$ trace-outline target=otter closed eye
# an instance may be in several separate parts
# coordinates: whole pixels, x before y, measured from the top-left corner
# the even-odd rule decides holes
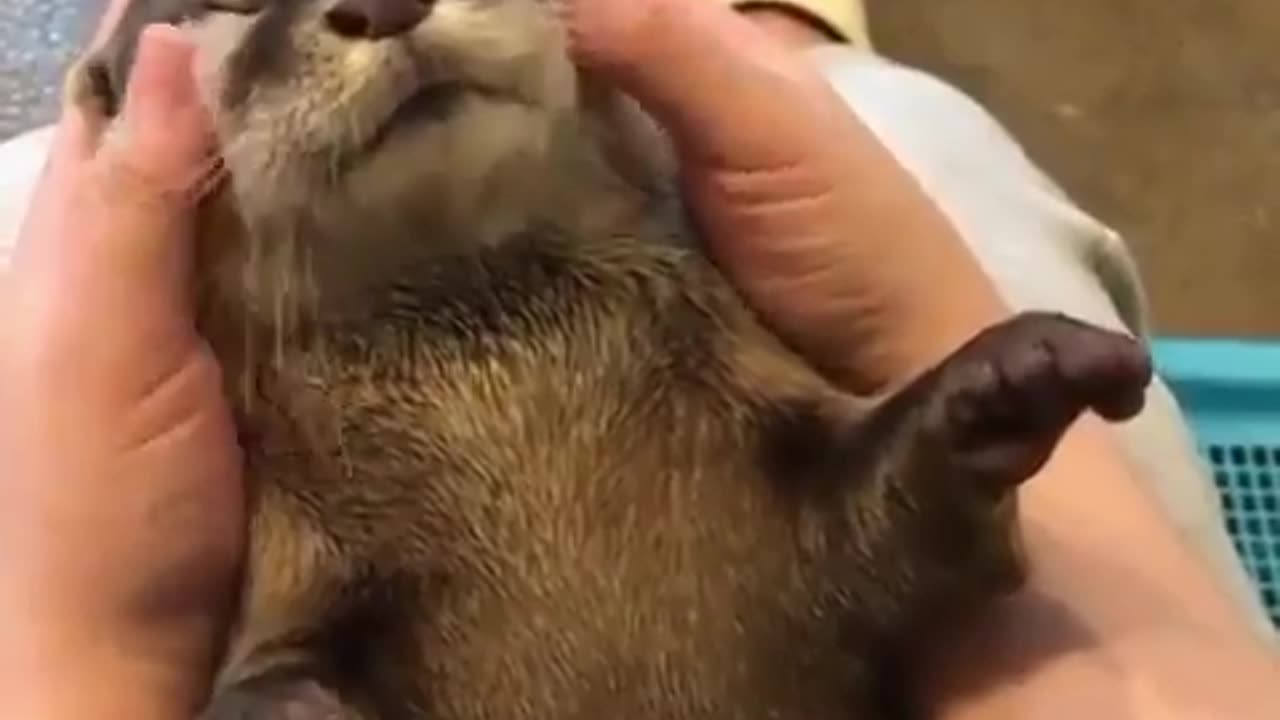
[[[542,0],[271,0],[267,2],[135,0],[100,60],[118,86],[144,22],[177,18],[198,43],[202,91],[215,118],[229,180],[202,210],[200,325],[224,368],[243,437],[252,522],[241,602],[206,719],[295,717],[299,720],[895,720],[898,657],[908,639],[1017,585],[1021,578],[1013,497],[1077,415],[1093,408],[1116,420],[1137,412],[1151,368],[1132,340],[1059,317],[1031,314],[987,332],[883,403],[847,395],[768,332],[705,256],[659,163],[625,163],[666,151],[632,103],[577,76],[553,10]]]

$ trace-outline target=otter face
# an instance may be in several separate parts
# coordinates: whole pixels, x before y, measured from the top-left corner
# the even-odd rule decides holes
[[[198,81],[214,118],[238,207],[250,218],[300,210],[340,218],[359,227],[366,219],[475,217],[475,202],[495,182],[536,185],[540,154],[545,154],[556,118],[575,105],[575,78],[557,16],[546,0],[133,0],[114,35],[89,65],[110,107],[119,103],[141,29],[147,23],[168,22],[188,30],[198,45]],[[521,188],[503,187],[487,196],[522,197]]]

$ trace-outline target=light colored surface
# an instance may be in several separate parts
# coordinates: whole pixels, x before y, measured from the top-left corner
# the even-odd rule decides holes
[[[27,206],[36,181],[42,170],[53,133],[53,127],[44,127],[21,135],[0,145],[0,270],[7,266]]]

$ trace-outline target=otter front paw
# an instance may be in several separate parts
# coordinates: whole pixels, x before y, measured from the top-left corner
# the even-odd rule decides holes
[[[960,471],[983,479],[997,493],[1025,481],[1042,467],[1069,426],[1088,409],[1111,421],[1127,420],[1140,412],[1153,371],[1149,356],[1139,343],[1128,336],[1091,326],[1058,314],[1028,313],[985,331],[946,361],[940,369],[940,413],[934,417],[943,425],[936,429]]]

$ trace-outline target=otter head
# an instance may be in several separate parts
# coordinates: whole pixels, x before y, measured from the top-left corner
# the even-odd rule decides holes
[[[360,278],[362,262],[403,263],[408,255],[500,240],[542,216],[576,216],[564,207],[603,206],[602,179],[619,177],[617,152],[619,133],[650,127],[628,100],[585,84],[571,61],[560,20],[551,0],[131,0],[111,38],[82,66],[110,112],[119,106],[143,25],[162,21],[186,29],[197,45],[197,80],[214,120],[229,181],[223,189],[261,254],[269,256],[300,238],[315,263],[333,266],[334,283]],[[636,183],[603,183],[634,190]]]

